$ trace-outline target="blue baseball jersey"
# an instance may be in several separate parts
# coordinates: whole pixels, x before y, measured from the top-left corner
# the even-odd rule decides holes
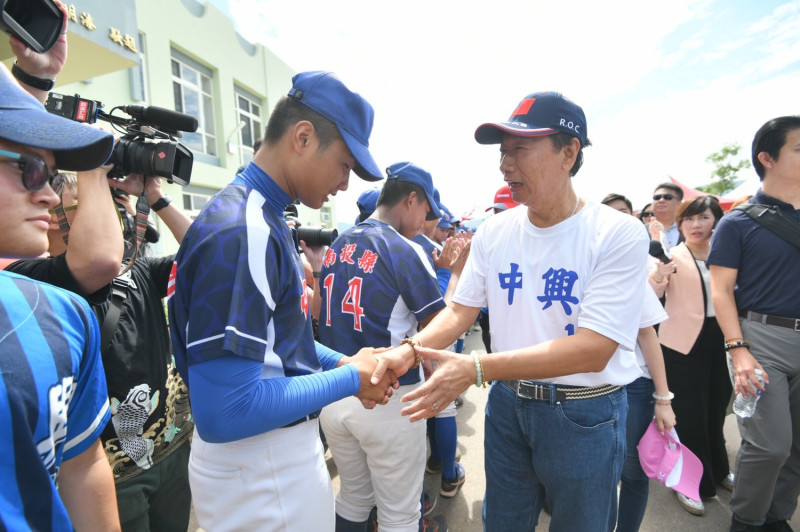
[[[261,379],[305,375],[321,371],[313,336],[303,265],[282,213],[292,200],[265,172],[251,163],[236,179],[209,202],[187,232],[177,255],[168,294],[168,303],[175,358],[179,371],[190,386],[188,366],[228,355],[238,356],[262,363]]]
[[[397,346],[403,339],[416,333],[419,322],[441,310],[445,305],[440,293],[432,263],[421,246],[405,238],[389,225],[371,218],[340,235],[329,249],[323,262],[322,280],[322,305],[319,323],[319,335],[322,343],[341,352],[355,352],[364,347]],[[399,379],[402,385],[419,381],[419,372],[410,372]]]
[[[56,482],[61,463],[82,454],[97,440],[110,418],[105,378],[99,352],[99,332],[96,319],[84,299],[67,291],[8,272],[0,272],[0,437],[0,530],[73,530],[65,508],[56,489]]]

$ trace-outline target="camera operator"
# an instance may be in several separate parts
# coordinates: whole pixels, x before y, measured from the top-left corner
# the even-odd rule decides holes
[[[108,401],[99,350],[97,321],[85,301],[71,293],[8,272],[0,272],[0,386],[3,390],[0,401],[0,479],[0,530],[120,530],[112,477],[98,437],[109,419]],[[34,257],[46,251],[48,210],[59,202],[49,183],[55,168],[86,170],[101,165],[109,156],[113,145],[112,135],[48,114],[37,99],[26,93],[14,80],[5,66],[0,67],[0,257]]]
[[[160,178],[130,174],[122,180],[106,179],[110,166],[77,175],[77,181],[58,183],[63,218],[58,229],[50,231],[50,258],[17,261],[9,266],[9,270],[74,291],[89,301],[100,323],[100,346],[111,407],[111,423],[104,423],[101,438],[107,461],[112,467],[118,505],[117,511],[123,530],[187,530],[191,500],[188,482],[189,437],[193,429],[186,388],[172,363],[172,354],[162,298],[166,296],[170,270],[174,257],[139,258],[126,265],[123,261],[123,239],[115,204],[109,188],[113,186],[136,195],[145,195],[149,204],[180,242],[192,221],[162,193]]]

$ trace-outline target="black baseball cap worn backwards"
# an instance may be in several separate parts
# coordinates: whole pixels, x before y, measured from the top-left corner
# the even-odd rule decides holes
[[[367,181],[378,181],[383,179],[382,172],[369,151],[369,138],[373,126],[374,114],[373,108],[362,96],[350,90],[332,72],[310,71],[297,74],[292,78],[293,86],[289,92],[288,96],[309,107],[335,124],[356,162],[353,171],[361,178]]]
[[[587,143],[587,128],[585,115],[582,108],[558,92],[545,91],[528,94],[517,106],[507,121],[486,123],[477,128],[474,135],[477,142],[481,144],[501,144],[504,134],[525,137],[547,136],[563,132],[575,137],[579,140],[581,147],[585,147]]]

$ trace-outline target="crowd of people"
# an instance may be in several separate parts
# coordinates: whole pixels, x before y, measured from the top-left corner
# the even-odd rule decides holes
[[[410,161],[395,162],[382,171],[368,149],[375,114],[370,103],[330,72],[302,72],[292,77],[292,88],[274,107],[253,160],[191,220],[163,194],[159,177],[135,174],[109,180],[112,134],[46,112],[44,81],[54,79],[65,65],[66,32],[50,52],[37,54],[12,37],[15,69],[0,68],[0,257],[0,380],[1,394],[0,527],[5,530],[187,530],[191,505],[205,530],[446,531],[447,519],[431,513],[436,497],[455,497],[468,478],[457,451],[456,402],[468,387],[489,388],[485,415],[484,460],[486,488],[482,510],[484,531],[534,530],[543,509],[551,514],[551,530],[639,530],[647,506],[649,477],[637,447],[652,424],[661,434],[674,432],[702,465],[697,499],[676,490],[679,506],[699,516],[720,487],[732,491],[730,531],[787,531],[800,495],[800,284],[793,281],[800,259],[800,116],[784,116],[767,121],[755,134],[751,155],[762,185],[753,198],[725,214],[713,195],[684,200],[680,186],[660,183],[638,215],[626,196],[612,192],[599,203],[581,197],[572,185],[590,142],[584,109],[558,92],[533,92],[516,104],[507,120],[483,123],[473,133],[478,144],[499,146],[502,180],[490,215],[475,232],[455,230],[459,222],[444,205],[431,173]],[[295,202],[316,209],[348,185],[350,173],[381,185],[361,195],[357,223],[325,247],[300,241],[284,213]],[[146,229],[122,231],[132,196],[150,208],[181,244],[175,256],[151,257],[142,251]],[[758,398],[755,414],[737,417],[742,442],[734,469],[729,464],[721,427],[735,394]],[[487,349],[463,355],[458,341],[479,322]],[[325,440],[342,481],[336,497],[325,460]],[[424,472],[442,474],[438,494],[424,494]]]

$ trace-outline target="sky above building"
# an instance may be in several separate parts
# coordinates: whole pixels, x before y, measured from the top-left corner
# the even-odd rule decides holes
[[[489,2],[442,0],[410,0],[392,3],[367,0],[210,0],[216,6],[231,16],[243,37],[264,44],[296,70],[330,70],[372,103],[376,114],[370,147],[381,167],[407,159],[430,171],[443,201],[455,215],[482,214],[503,182],[499,169],[499,147],[477,145],[472,134],[482,122],[506,120],[523,96],[543,89],[561,92],[584,108],[592,147],[586,149],[584,166],[573,180],[581,196],[597,202],[610,191],[628,196],[638,210],[647,202],[655,186],[671,176],[692,187],[710,182],[713,167],[705,159],[729,142],[742,145],[740,156],[749,159],[751,141],[756,130],[771,117],[800,113],[800,1],[771,0],[633,0],[546,2],[539,0],[496,0]],[[356,216],[355,198],[370,185],[352,175],[349,189],[338,196],[339,219],[348,220]],[[740,177],[752,177],[752,170],[745,170]]]

